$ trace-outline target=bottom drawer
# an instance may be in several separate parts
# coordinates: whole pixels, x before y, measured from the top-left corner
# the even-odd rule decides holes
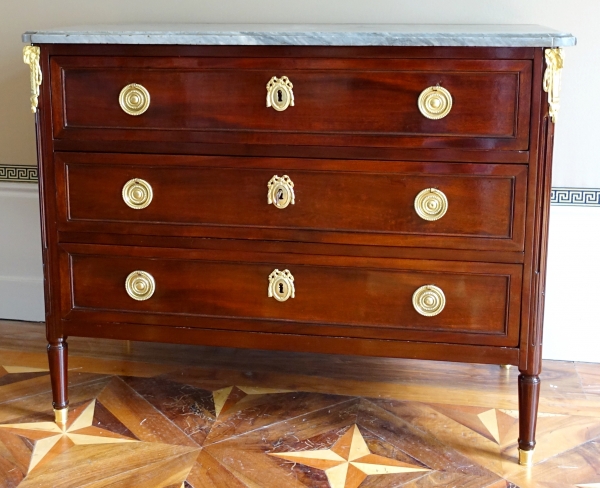
[[[62,297],[62,319],[146,324],[300,334],[505,346],[516,346],[518,341],[521,280],[521,265],[407,260],[204,250],[200,251],[84,245],[63,245],[61,276],[71,284]]]

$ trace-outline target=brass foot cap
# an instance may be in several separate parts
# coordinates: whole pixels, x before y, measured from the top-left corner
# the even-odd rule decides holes
[[[55,422],[58,424],[62,425],[66,425],[68,418],[68,407],[67,407],[63,409],[54,409],[55,418]]]
[[[534,450],[529,450],[527,451],[519,449],[519,464],[523,466],[532,466],[533,464],[533,458]]]
[[[509,370],[511,369],[511,365],[501,365],[500,367],[505,370]]]

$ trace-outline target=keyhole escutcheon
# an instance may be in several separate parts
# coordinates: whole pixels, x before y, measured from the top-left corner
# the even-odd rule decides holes
[[[290,106],[294,106],[294,100],[293,85],[287,77],[278,78],[275,76],[266,84],[267,91],[266,106],[271,107],[278,111],[284,111]]]
[[[288,207],[288,205],[294,205],[295,203],[294,185],[289,176],[285,175],[281,177],[275,174],[267,184],[268,191],[267,200],[269,205],[273,204],[276,208],[281,209]]]
[[[295,298],[295,293],[294,278],[292,274],[288,269],[282,271],[275,269],[269,276],[269,280],[268,297],[272,297],[281,302],[287,301],[290,298]]]

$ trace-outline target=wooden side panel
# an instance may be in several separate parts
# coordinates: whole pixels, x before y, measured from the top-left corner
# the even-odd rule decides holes
[[[547,95],[540,89],[546,67],[544,57],[544,49],[535,49],[534,74],[534,114],[532,118],[532,151],[530,155],[526,231],[525,254],[521,321],[522,327],[520,341],[521,354],[519,367],[521,372],[527,376],[536,376],[541,373],[542,363],[543,313],[544,309],[548,235],[549,221],[553,148],[555,124],[549,121]]]

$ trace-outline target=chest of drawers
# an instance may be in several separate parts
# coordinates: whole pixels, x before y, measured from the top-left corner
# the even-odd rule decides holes
[[[251,36],[197,27],[189,36],[153,32],[144,37],[116,30],[98,45],[98,33],[74,32],[26,33],[25,59],[32,71],[32,108],[36,108],[45,273],[48,347],[57,422],[67,421],[67,340],[68,335],[237,347],[491,363],[519,366],[520,424],[520,462],[529,463],[533,454],[541,361],[541,343],[552,146],[563,52],[555,45],[573,45],[573,37],[541,29],[528,36],[516,29],[506,34],[472,30],[466,34],[424,33],[383,32],[363,27],[352,33],[339,28],[298,39],[266,30]]]

